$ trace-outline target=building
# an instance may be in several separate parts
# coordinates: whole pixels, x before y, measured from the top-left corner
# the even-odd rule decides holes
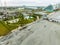
[[[53,5],[50,5],[45,8],[43,9],[48,12],[53,12],[54,8],[53,9]]]
[[[20,20],[19,19],[15,19],[13,20],[9,20],[8,23],[16,23]]]

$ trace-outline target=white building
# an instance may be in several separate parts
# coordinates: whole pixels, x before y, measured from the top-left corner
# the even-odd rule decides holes
[[[56,4],[52,6],[55,8],[53,9],[60,9],[60,4]]]
[[[13,19],[15,20],[10,20],[7,22],[11,23],[15,23],[19,21],[19,19]]]

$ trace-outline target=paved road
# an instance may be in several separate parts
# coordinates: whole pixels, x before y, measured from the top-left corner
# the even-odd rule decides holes
[[[12,33],[9,35],[7,36],[10,38],[3,38],[8,40],[3,41],[3,40],[4,39],[0,40],[0,45],[60,45],[60,24],[52,22],[51,22],[44,20],[40,20],[42,21],[37,21],[37,22],[29,26],[25,29],[21,30],[23,31],[18,31],[14,33]],[[17,33],[17,34],[16,35],[16,33]]]
[[[56,23],[54,23],[47,21],[42,21],[32,26],[31,30],[35,30],[35,32],[26,39],[23,41],[21,45],[60,45],[60,25]]]

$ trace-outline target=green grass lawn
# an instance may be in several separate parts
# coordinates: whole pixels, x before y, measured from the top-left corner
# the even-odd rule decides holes
[[[7,34],[11,31],[19,26],[19,24],[18,23],[6,24],[5,25],[4,21],[0,21],[0,36],[3,36]]]
[[[4,21],[0,21],[0,36],[3,36],[7,34],[14,29],[15,29],[20,26],[22,25],[23,26],[29,23],[33,22],[33,20],[32,20],[28,19],[30,20],[25,20],[20,22],[14,23],[9,24],[11,23],[7,24],[6,25]]]
[[[20,26],[23,26],[34,21],[36,19],[34,18],[28,18],[30,19],[25,19],[23,20],[22,18],[22,20],[15,23],[7,23],[6,25],[4,21],[0,21],[0,36],[3,36],[7,34],[14,29],[15,29]]]
[[[4,24],[1,22],[0,23],[0,36],[5,35],[9,32],[8,25]]]
[[[10,24],[5,24],[5,22],[4,21],[0,21],[0,36],[3,36],[7,34],[12,30],[18,27],[20,25],[18,23]]]

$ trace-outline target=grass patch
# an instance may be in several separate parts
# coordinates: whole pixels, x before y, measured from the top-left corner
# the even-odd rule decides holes
[[[10,31],[8,27],[9,26],[0,21],[0,36],[5,35]]]

